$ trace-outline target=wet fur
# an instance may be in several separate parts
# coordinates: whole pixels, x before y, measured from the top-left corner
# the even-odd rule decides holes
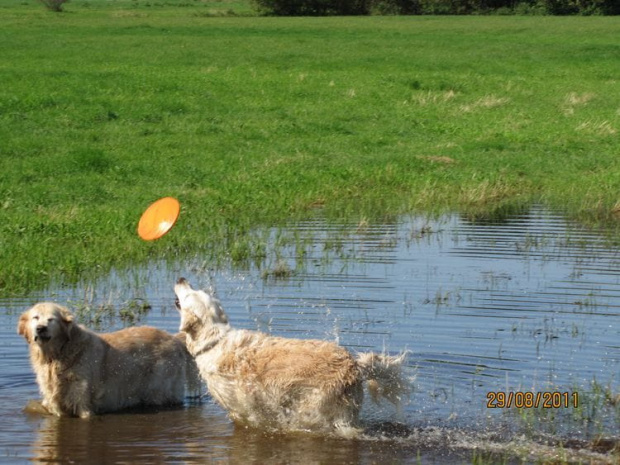
[[[186,343],[213,398],[226,409],[235,422],[265,429],[326,431],[348,436],[357,432],[358,418],[363,399],[363,382],[367,380],[370,393],[377,400],[382,397],[396,404],[407,391],[407,384],[401,375],[401,367],[405,354],[397,357],[371,353],[360,354],[356,357],[335,343],[316,340],[304,340],[275,337],[255,331],[232,329],[219,301],[203,291],[193,290],[185,278],[180,278],[175,288],[181,319],[180,330],[186,334]]]
[[[151,327],[134,327],[107,334],[97,334],[75,323],[72,314],[66,308],[51,302],[44,302],[35,305],[21,315],[18,325],[18,333],[28,341],[31,362],[43,398],[42,404],[49,413],[87,418],[94,414],[115,411],[130,407],[146,405],[157,406],[180,404],[184,399],[186,382],[190,383],[190,388],[195,388],[192,376],[197,376],[195,365],[181,338]]]

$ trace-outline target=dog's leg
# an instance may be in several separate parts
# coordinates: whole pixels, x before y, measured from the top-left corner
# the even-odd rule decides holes
[[[48,413],[52,415],[61,416],[62,412],[61,411],[56,403],[52,403],[49,399],[44,398],[41,403],[42,406],[47,412]]]
[[[74,379],[70,381],[66,381],[64,392],[61,393],[61,398],[63,403],[62,407],[65,414],[79,417],[83,419],[90,419],[94,414],[91,397],[93,394],[91,385],[85,379]]]

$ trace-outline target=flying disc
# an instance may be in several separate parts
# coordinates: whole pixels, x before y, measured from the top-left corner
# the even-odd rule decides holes
[[[175,223],[179,215],[180,209],[180,204],[175,198],[169,197],[164,197],[151,204],[143,213],[139,221],[137,231],[139,236],[144,240],[149,241],[157,239],[166,234],[172,227]]]

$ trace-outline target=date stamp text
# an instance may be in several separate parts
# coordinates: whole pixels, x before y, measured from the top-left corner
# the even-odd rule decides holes
[[[534,408],[552,408],[556,409],[563,408],[578,408],[579,404],[579,396],[578,392],[557,392],[559,391],[529,392],[511,391],[507,392],[499,391],[492,391],[487,393],[487,408]]]

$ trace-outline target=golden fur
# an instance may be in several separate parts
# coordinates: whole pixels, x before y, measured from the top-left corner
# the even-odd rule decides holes
[[[345,435],[355,432],[363,397],[363,381],[368,380],[368,388],[375,399],[383,397],[396,404],[407,391],[407,384],[401,376],[401,367],[405,354],[398,357],[369,353],[355,357],[345,349],[332,342],[274,337],[259,332],[232,329],[218,300],[202,291],[193,289],[183,277],[174,286],[181,318],[180,330],[186,334],[187,347],[196,360],[198,367],[211,395],[225,408],[234,421],[258,427],[285,430],[333,431]]]
[[[181,339],[165,332],[151,327],[133,327],[106,334],[97,334],[75,323],[69,310],[54,303],[44,302],[37,304],[22,314],[18,324],[18,334],[23,335],[29,345],[31,363],[36,375],[45,408],[50,414],[76,416],[87,418],[94,414],[108,412],[139,405],[167,405],[183,403],[186,381],[191,382],[196,368]]]

